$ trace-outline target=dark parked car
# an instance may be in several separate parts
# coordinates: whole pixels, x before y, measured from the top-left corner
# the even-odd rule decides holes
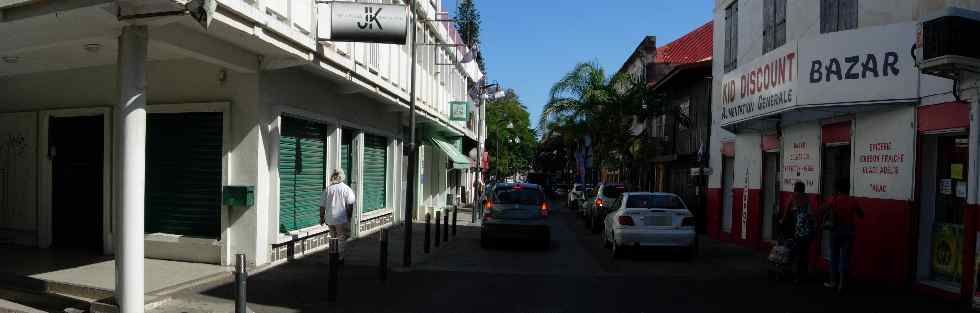
[[[503,183],[495,186],[492,196],[485,202],[484,217],[481,230],[481,246],[486,247],[496,243],[506,241],[514,243],[530,243],[538,245],[546,249],[550,246],[550,228],[546,222],[549,211],[549,207],[544,192],[540,186],[533,184],[513,183]]]

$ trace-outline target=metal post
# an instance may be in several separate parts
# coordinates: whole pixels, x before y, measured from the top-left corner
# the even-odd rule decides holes
[[[443,234],[442,232],[443,238],[442,236],[443,241],[448,242],[449,238],[449,219],[450,215],[448,211],[444,212],[443,219]]]
[[[327,287],[327,302],[335,302],[337,298],[338,286],[339,256],[339,249],[340,239],[336,238],[330,238],[328,247],[329,265]]]
[[[439,248],[441,236],[439,235],[441,234],[440,229],[441,213],[440,211],[436,211],[435,218],[435,237],[434,246]]]
[[[408,144],[409,156],[408,183],[406,187],[406,201],[404,213],[404,227],[403,266],[407,267],[411,265],[412,236],[413,232],[412,227],[413,223],[412,218],[415,207],[416,180],[418,165],[418,152],[416,142],[416,34],[416,17],[414,1],[408,2],[411,15],[410,65],[411,64],[409,106],[410,104],[410,135]]]
[[[431,214],[426,212],[425,222],[424,235],[424,253],[428,254],[431,250]]]
[[[119,188],[118,198],[120,205],[115,211],[115,244],[116,258],[115,295],[121,312],[144,312],[144,219],[146,120],[146,76],[145,65],[147,57],[148,37],[147,25],[131,25],[124,27],[118,41],[118,72],[119,102],[116,112],[117,126],[118,158],[121,170],[120,179],[116,184]]]
[[[477,151],[477,172],[475,181],[479,183],[479,188],[474,187],[473,208],[471,212],[471,223],[476,224],[478,212],[481,207],[482,200],[484,192],[480,192],[485,186],[481,179],[483,171],[482,167],[483,155],[483,148],[484,144],[483,139],[483,122],[482,124],[484,108],[484,89],[481,82],[478,92],[478,104],[477,125],[478,144]]]
[[[457,234],[457,223],[458,209],[459,205],[458,204],[453,206],[452,223],[452,235],[455,237]]]
[[[235,308],[235,313],[247,313],[246,298],[247,282],[246,258],[245,254],[237,254],[236,257],[235,285],[236,289]]]
[[[387,228],[382,227],[379,232],[380,249],[379,254],[379,276],[382,281],[387,280],[388,264],[388,237],[389,237]]]

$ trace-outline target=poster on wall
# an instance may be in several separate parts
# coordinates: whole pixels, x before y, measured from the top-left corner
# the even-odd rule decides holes
[[[855,196],[881,199],[907,200],[912,198],[915,178],[914,167],[915,142],[915,129],[911,126],[915,117],[913,106],[895,110],[873,113],[859,114],[856,118],[856,125],[853,150],[855,160],[852,162],[853,188]]]
[[[963,228],[961,225],[937,223],[934,227],[932,251],[932,270],[934,275],[934,279],[950,282],[959,283],[962,277],[962,250]]]
[[[781,191],[792,192],[795,182],[803,182],[806,187],[806,193],[815,194],[819,192],[820,172],[820,135],[821,129],[819,124],[811,123],[788,127],[783,130],[782,143],[782,170]]]

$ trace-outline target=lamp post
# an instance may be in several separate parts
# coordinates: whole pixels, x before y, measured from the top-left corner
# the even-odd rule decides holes
[[[484,128],[483,124],[485,111],[484,104],[485,97],[491,96],[485,93],[491,87],[499,87],[499,84],[495,83],[492,84],[482,85],[478,86],[478,100],[477,109],[479,112],[477,119],[478,136],[477,159],[477,172],[475,181],[483,187],[482,173],[483,173],[482,163],[483,159],[483,132]],[[480,192],[475,198],[473,210],[471,213],[471,223],[476,223],[478,211],[482,211],[482,205],[484,192]],[[474,188],[478,192],[481,188]]]
[[[498,163],[502,163],[500,159],[500,139],[501,137],[500,130],[498,127],[497,131],[497,135],[496,156],[496,160],[498,164],[495,169],[496,178],[499,180],[500,178],[500,164]],[[512,122],[508,122],[507,128],[512,130],[513,126]]]

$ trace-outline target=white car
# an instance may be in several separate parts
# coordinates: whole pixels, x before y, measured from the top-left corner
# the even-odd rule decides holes
[[[676,195],[671,193],[627,192],[619,196],[612,204],[613,211],[604,218],[604,229],[602,237],[606,246],[611,248],[614,257],[622,257],[624,248],[655,247],[675,247],[684,248],[691,258],[697,253],[697,236],[695,228],[695,218],[682,200]]]

